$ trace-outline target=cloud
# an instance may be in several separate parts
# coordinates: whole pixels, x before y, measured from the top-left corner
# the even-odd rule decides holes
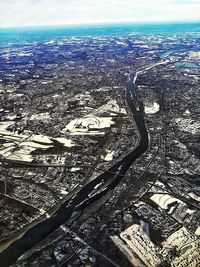
[[[148,22],[169,21],[200,21],[200,16],[198,11],[200,10],[200,0],[155,0],[153,1],[147,0],[72,0],[3,0],[0,3],[0,27],[13,26],[45,25],[70,24],[100,22],[115,22],[128,21],[143,22],[150,21]]]

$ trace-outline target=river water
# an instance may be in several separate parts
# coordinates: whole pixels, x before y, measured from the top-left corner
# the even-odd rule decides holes
[[[126,100],[129,108],[132,113],[133,118],[137,126],[140,135],[138,144],[132,151],[130,147],[131,152],[112,166],[106,171],[84,186],[68,200],[62,204],[54,214],[48,218],[34,225],[3,251],[0,254],[0,260],[1,266],[6,267],[16,262],[18,258],[54,231],[60,226],[70,219],[74,211],[78,211],[82,210],[90,204],[104,196],[108,192],[114,189],[119,183],[132,164],[148,149],[148,136],[143,115],[143,104],[139,101],[137,110],[133,103],[133,95],[135,98],[135,84],[138,73],[131,73],[126,86]],[[94,189],[98,187],[98,189]]]

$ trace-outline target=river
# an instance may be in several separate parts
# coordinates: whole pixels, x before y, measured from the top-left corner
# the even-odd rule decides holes
[[[144,110],[143,103],[138,101],[135,92],[135,86],[138,75],[143,73],[153,67],[165,63],[163,62],[159,62],[141,71],[130,73],[126,86],[126,101],[129,108],[132,113],[132,115],[139,132],[139,138],[137,146],[133,150],[103,173],[85,185],[68,200],[65,201],[52,216],[41,221],[34,225],[16,238],[9,246],[0,253],[0,262],[2,267],[7,267],[16,262],[18,258],[54,231],[72,217],[73,212],[82,210],[89,205],[104,196],[108,192],[114,189],[119,183],[132,164],[148,149],[148,133],[146,129],[143,113]],[[137,110],[133,102],[133,97],[138,106]]]

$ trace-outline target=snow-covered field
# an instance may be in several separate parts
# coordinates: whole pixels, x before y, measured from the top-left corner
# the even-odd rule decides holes
[[[108,151],[108,152],[104,159],[106,161],[112,161],[115,153],[114,151]]]
[[[78,118],[71,121],[63,130],[63,132],[70,132],[74,134],[76,134],[83,133],[81,134],[88,133],[97,133],[101,130],[107,128],[108,128],[112,127],[110,126],[115,124],[112,118],[113,117],[99,117],[91,115],[92,116],[87,116],[82,118]]]
[[[107,102],[107,103],[96,109],[94,111],[95,114],[106,112],[112,114],[110,115],[115,115],[119,113],[122,114],[126,114],[126,110],[124,108],[120,108],[116,100],[111,100]]]
[[[200,122],[192,120],[191,118],[176,118],[175,121],[177,125],[180,130],[194,134],[195,134],[199,133],[200,129]]]
[[[158,112],[160,108],[159,104],[155,102],[155,103],[152,104],[154,105],[146,105],[144,106],[144,110],[146,114],[154,114]]]
[[[75,145],[71,140],[66,138],[62,137],[55,138],[43,135],[38,135],[30,133],[23,134],[19,134],[16,132],[12,132],[6,129],[14,123],[12,122],[2,122],[0,125],[0,137],[5,140],[5,143],[1,144],[0,147],[0,157],[4,158],[4,159],[20,161],[28,162],[32,162],[33,161],[33,157],[31,153],[37,150],[38,149],[46,150],[46,149],[54,147],[54,141],[56,141],[63,145],[65,147],[71,147]]]

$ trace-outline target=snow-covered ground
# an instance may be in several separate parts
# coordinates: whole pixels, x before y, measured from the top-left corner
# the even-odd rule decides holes
[[[83,133],[81,134],[88,133],[98,133],[98,129],[99,130],[112,127],[110,126],[115,124],[112,117],[99,117],[92,115],[91,116],[87,116],[82,118],[78,118],[71,121],[63,130],[63,132],[70,132],[74,134],[79,133]]]
[[[37,120],[42,121],[51,119],[51,118],[48,112],[44,113],[33,114],[30,118],[30,120]]]
[[[120,108],[116,100],[111,100],[109,101],[105,104],[98,108],[94,110],[95,114],[100,113],[101,111],[101,113],[105,112],[113,114],[116,113],[126,114],[126,110],[124,108]]]
[[[73,147],[75,145],[72,141],[72,140],[62,137],[60,137],[52,139],[55,140],[62,144],[66,147]]]
[[[155,103],[152,104],[154,105],[146,105],[144,106],[144,110],[146,114],[153,114],[157,113],[160,109],[160,105],[159,104],[155,102]]]
[[[108,152],[104,159],[106,161],[112,161],[113,159],[113,157],[115,153],[114,151],[108,151]]]
[[[43,135],[36,135],[31,133],[21,134],[7,130],[7,128],[13,124],[13,122],[4,122],[0,124],[0,137],[2,137],[5,141],[5,143],[1,144],[0,147],[0,156],[5,159],[14,160],[18,161],[31,162],[33,161],[33,157],[31,153],[38,149],[41,149],[46,150],[46,149],[54,147],[54,141],[56,141],[63,145],[65,147],[71,147],[75,145],[71,140],[66,138],[62,137],[55,138]]]
[[[173,233],[166,239],[162,243],[162,248],[153,243],[149,236],[145,233],[139,225],[134,224],[128,228],[124,231],[119,234],[121,238],[125,242],[115,242],[119,240],[115,237],[117,236],[111,237],[117,245],[128,257],[133,263],[135,259],[134,252],[139,257],[146,266],[151,267],[157,266],[161,264],[166,258],[169,252],[169,249],[176,249],[177,253],[172,259],[170,263],[172,267],[193,267],[198,265],[200,258],[199,239],[188,232],[186,228],[182,227]],[[138,266],[145,266],[139,264]]]
[[[168,206],[171,204],[176,202],[177,203],[183,203],[182,201],[169,195],[170,194],[163,194],[163,193],[161,194],[157,193],[159,194],[154,194],[151,198],[152,201],[154,202],[163,209],[168,209]]]
[[[200,52],[196,52],[193,51],[189,52],[189,57],[192,58],[196,59],[200,59]]]
[[[200,122],[192,120],[191,118],[176,118],[175,121],[179,129],[185,132],[189,132],[190,133],[195,134],[199,133],[200,129]]]

